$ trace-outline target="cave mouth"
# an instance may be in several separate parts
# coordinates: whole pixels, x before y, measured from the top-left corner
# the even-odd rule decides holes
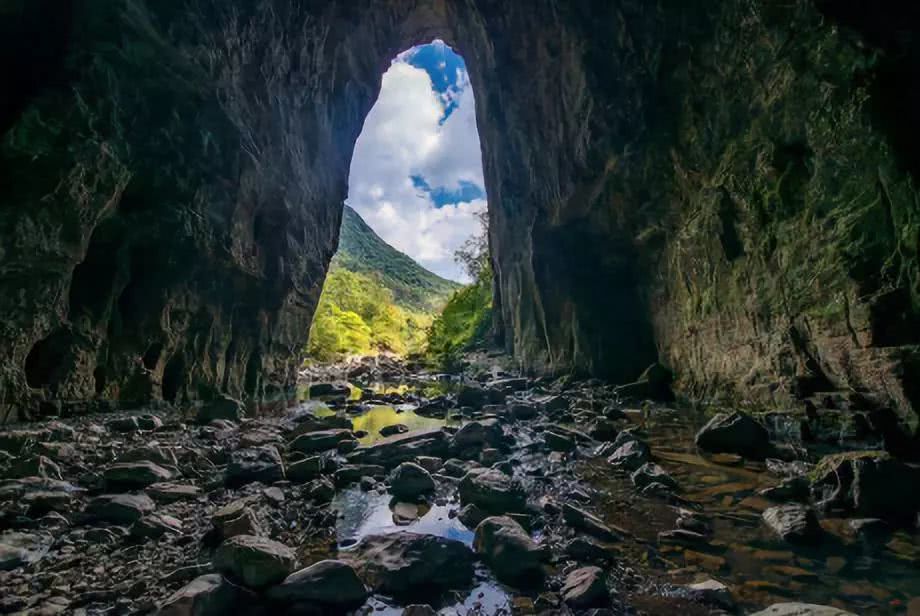
[[[367,115],[351,159],[348,188],[338,246],[324,284],[324,292],[313,321],[308,352],[311,357],[329,357],[334,347],[341,354],[393,353],[399,355],[421,349],[432,315],[438,312],[453,291],[476,278],[458,254],[478,236],[483,238],[488,208],[473,90],[464,59],[441,39],[410,47],[393,57],[382,77],[379,95]]]

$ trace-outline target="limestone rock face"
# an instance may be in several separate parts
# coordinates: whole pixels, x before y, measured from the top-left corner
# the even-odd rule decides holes
[[[454,0],[307,2],[291,0],[203,0],[187,11],[169,3],[90,0],[68,9],[67,17],[48,24],[45,2],[14,3],[0,52],[13,68],[0,99],[0,347],[7,351],[0,372],[0,413],[30,415],[51,400],[76,413],[90,399],[273,398],[291,385],[337,237],[353,145],[380,88],[382,68],[398,52],[437,35],[465,56],[476,97],[491,225],[497,333],[526,369],[577,369],[629,383],[657,359],[675,370],[675,387],[691,397],[722,395],[774,404],[833,388],[868,392],[916,426],[918,351],[918,200],[911,176],[918,171],[914,52],[893,31],[908,7],[875,11],[864,3],[798,2],[779,5],[743,0],[680,3]]]

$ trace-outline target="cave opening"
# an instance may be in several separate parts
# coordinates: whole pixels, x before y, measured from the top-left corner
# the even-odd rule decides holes
[[[442,40],[436,39],[398,53],[382,76],[379,96],[367,116],[353,152],[338,246],[324,284],[324,291],[314,318],[308,349],[311,357],[326,358],[336,355],[391,353],[400,355],[421,349],[430,323],[454,291],[476,280],[479,271],[471,267],[470,246],[480,247],[475,256],[480,266],[487,264],[487,202],[474,95],[464,59]]]

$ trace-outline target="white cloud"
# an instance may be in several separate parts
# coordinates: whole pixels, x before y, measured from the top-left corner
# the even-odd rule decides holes
[[[477,213],[486,208],[485,200],[436,207],[429,195],[414,186],[410,176],[420,174],[431,187],[458,188],[460,180],[483,186],[479,140],[476,126],[473,93],[464,74],[459,82],[462,88],[443,97],[433,91],[428,72],[397,60],[384,75],[380,96],[368,116],[356,146],[350,173],[348,202],[384,240],[438,274],[456,280],[465,280],[465,274],[453,259],[453,253],[471,235],[478,231]],[[441,125],[445,105],[457,96],[458,106]]]

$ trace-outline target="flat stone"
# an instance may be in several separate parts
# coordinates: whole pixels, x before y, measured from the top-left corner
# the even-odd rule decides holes
[[[341,442],[354,439],[354,435],[352,431],[348,429],[333,429],[311,432],[302,434],[294,439],[289,445],[290,450],[299,452],[307,455],[331,450],[337,448]]]
[[[797,504],[789,504],[772,507],[763,512],[762,517],[767,526],[781,538],[791,543],[812,544],[820,541],[823,533],[814,511],[805,506]]]
[[[266,538],[249,535],[238,535],[224,541],[215,552],[212,563],[218,571],[250,588],[262,589],[281,582],[294,571],[297,563],[294,551],[280,543]]]
[[[145,515],[154,511],[155,505],[151,498],[145,494],[124,494],[104,495],[93,498],[87,505],[86,513],[91,519],[115,524],[128,525],[132,524]]]
[[[144,488],[155,483],[168,481],[173,478],[172,472],[150,461],[140,461],[136,462],[126,462],[113,464],[104,471],[103,476],[108,489],[124,489],[131,490]]]
[[[167,533],[176,534],[182,534],[182,522],[173,516],[158,513],[154,513],[143,517],[133,524],[130,531],[131,535],[135,537],[155,539],[160,537]]]
[[[290,575],[279,585],[269,589],[268,596],[271,600],[287,605],[304,603],[309,604],[316,604],[332,609],[342,610],[359,606],[364,602],[369,592],[353,568],[347,563],[337,560],[323,560]]]
[[[348,455],[348,461],[353,464],[368,464],[381,465],[392,468],[403,462],[411,461],[420,456],[442,457],[447,453],[449,445],[447,433],[440,429],[414,431],[385,438],[369,445],[360,446]]]
[[[750,614],[750,616],[856,616],[855,614],[833,607],[813,604],[799,603],[779,603],[770,606],[763,610]]]
[[[159,482],[150,485],[146,489],[147,494],[155,501],[159,503],[170,503],[197,498],[201,493],[201,489],[194,485],[168,482]]]
[[[627,441],[614,450],[606,460],[610,465],[623,470],[633,471],[641,467],[649,461],[650,457],[650,451],[647,445],[643,442],[637,439],[633,439]]]
[[[118,456],[117,462],[121,463],[149,461],[159,465],[175,466],[179,463],[173,450],[168,448],[157,446],[142,446],[127,451]]]
[[[313,480],[321,476],[326,467],[325,460],[322,456],[312,456],[290,463],[286,470],[286,477],[291,481],[298,483],[305,483]]]

